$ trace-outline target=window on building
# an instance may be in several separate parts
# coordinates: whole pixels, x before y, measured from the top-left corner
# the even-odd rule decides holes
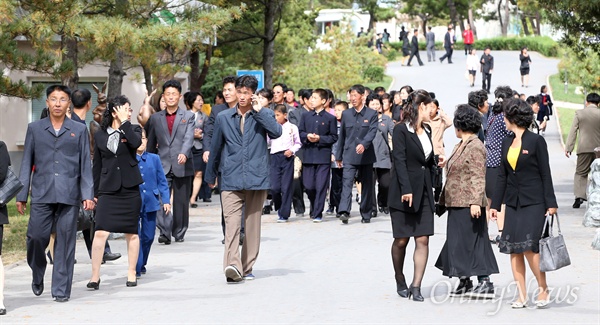
[[[97,98],[97,94],[91,85],[94,84],[99,88],[101,88],[105,81],[101,81],[97,82],[79,82],[77,87],[87,89],[91,92],[92,98],[92,103],[91,108],[86,115],[86,125],[93,120],[93,116],[92,112],[94,108],[98,105]],[[46,105],[46,95],[44,90],[42,95],[38,98],[32,99],[31,114],[31,122],[39,120],[42,112]],[[44,89],[52,85],[60,84],[60,81],[52,82],[37,82],[33,81],[31,85],[37,85],[42,84],[44,87]]]

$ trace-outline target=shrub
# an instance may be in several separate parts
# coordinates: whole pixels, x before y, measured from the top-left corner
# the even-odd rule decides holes
[[[384,68],[380,66],[375,66],[371,65],[367,67],[363,73],[363,78],[368,81],[373,82],[380,82],[383,80],[384,76]]]

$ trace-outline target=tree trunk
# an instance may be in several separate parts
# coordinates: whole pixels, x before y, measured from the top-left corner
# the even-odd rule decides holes
[[[189,75],[190,81],[190,91],[200,92],[201,88],[205,81],[210,67],[210,62],[212,57],[213,49],[212,45],[207,45],[205,53],[205,57],[201,68],[200,65],[200,52],[198,49],[194,49],[190,54],[190,62],[191,70]]]
[[[126,74],[123,68],[124,55],[122,51],[117,50],[115,58],[111,61],[109,71],[108,90],[107,97],[110,101],[113,98],[122,94],[122,90],[123,78]]]
[[[527,18],[523,13],[521,16],[521,21],[523,28],[525,36],[530,36],[530,33],[531,35],[528,25]]]
[[[503,34],[503,36],[507,36],[508,32],[508,29],[510,21],[510,14],[509,7],[510,3],[509,0],[505,0],[505,4],[504,11],[505,9],[504,15],[505,23],[504,21],[505,30]]]
[[[502,13],[502,6],[503,0],[500,0],[498,3],[497,9],[498,19],[500,24],[502,36],[507,36],[507,26],[505,25]],[[505,0],[507,1],[509,0]]]
[[[143,70],[144,78],[146,89],[149,95],[152,92],[153,88],[152,80],[152,76],[150,68],[147,65],[143,64],[141,65]]]
[[[474,21],[473,11],[472,9],[471,0],[469,3],[468,18],[470,26],[474,36],[474,40],[477,40],[477,33]]]
[[[67,51],[62,57],[62,62],[70,61],[72,64],[72,70],[67,74],[62,76],[62,84],[72,89],[77,89],[79,80],[78,69],[78,48],[77,39],[74,37],[62,36],[61,41],[61,49]]]
[[[447,0],[448,8],[449,6],[450,17],[451,23],[455,26],[458,19],[458,15],[456,7],[454,0]]]
[[[422,32],[423,36],[425,36],[427,32],[427,29],[426,29],[428,21],[426,17],[423,16],[425,15],[421,16],[422,22]]]
[[[541,36],[541,15],[539,11],[537,11],[536,14],[536,24],[535,33],[537,36]]]
[[[271,88],[272,84],[273,71],[274,55],[274,40],[275,36],[274,27],[275,19],[277,8],[277,0],[267,0],[265,8],[265,19],[263,43],[263,51],[262,62],[264,73],[264,86],[267,88]]]
[[[206,80],[209,70],[213,52],[213,46],[210,44],[208,44],[206,49],[204,62],[203,63],[202,70],[200,74],[198,82],[200,86],[201,87],[204,83]],[[198,91],[200,91],[200,88],[198,88]]]
[[[465,28],[464,17],[461,16],[459,20],[459,24],[461,31],[461,36],[463,31],[464,33]]]

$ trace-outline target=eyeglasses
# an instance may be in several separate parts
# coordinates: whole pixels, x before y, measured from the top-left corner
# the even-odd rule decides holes
[[[55,103],[60,102],[62,104],[69,102],[69,99],[63,98],[58,99],[56,98],[49,98],[48,101],[52,103]]]

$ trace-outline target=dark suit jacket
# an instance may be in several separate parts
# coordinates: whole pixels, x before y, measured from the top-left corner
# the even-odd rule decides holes
[[[8,153],[7,148],[4,142],[0,141],[0,184],[3,183],[7,176],[8,168],[11,164],[10,157]],[[8,214],[8,210],[6,205],[0,207],[0,225],[9,223]]]
[[[451,49],[452,47],[452,42],[450,32],[448,32],[445,34],[444,41],[444,48],[447,49]]]
[[[125,187],[129,188],[141,184],[143,180],[138,167],[138,162],[136,156],[136,150],[141,144],[141,127],[138,125],[133,125],[128,121],[121,125],[120,129],[122,132],[116,154],[109,150],[107,146],[109,135],[106,130],[100,130],[95,135],[95,147],[93,168],[94,182],[94,196],[97,197],[105,193],[110,193],[117,192],[121,187]]]
[[[490,73],[490,70],[493,70],[494,67],[493,56],[489,55],[483,54],[480,60],[481,66],[481,72],[486,73]]]
[[[434,198],[432,188],[432,168],[434,165],[433,153],[425,160],[424,150],[417,134],[413,131],[409,131],[406,123],[400,123],[395,126],[392,139],[393,143],[393,163],[388,202],[390,207],[406,212],[412,213],[420,210],[420,205],[425,189],[428,193],[429,201],[424,204],[429,204],[433,212],[434,206]],[[409,207],[408,202],[402,202],[401,197],[406,194],[412,194],[412,207]],[[431,132],[426,130],[426,131],[431,142]]]
[[[338,139],[338,145],[334,154],[337,160],[341,158],[344,164],[357,165],[361,165],[372,164],[376,162],[376,155],[372,143],[377,133],[377,124],[378,119],[377,112],[364,106],[359,113],[354,108],[345,110],[342,114],[340,133]],[[356,154],[356,146],[361,143],[365,149],[362,154]]]
[[[210,151],[210,148],[214,131],[214,126],[216,118],[220,112],[229,109],[229,106],[225,103],[223,104],[215,105],[212,109],[207,121],[204,126],[203,135],[203,147],[204,151]]]
[[[313,111],[309,113],[305,113],[301,120],[299,128],[299,135],[302,143],[303,153],[303,163],[312,164],[325,164],[329,165],[331,162],[332,146],[338,140],[337,127],[337,121],[335,117],[324,110],[323,110],[318,114]],[[315,143],[308,141],[307,136],[310,133],[314,133],[320,136],[319,141]]]
[[[413,36],[411,42],[411,50],[414,53],[418,52],[419,48],[418,40],[416,36]]]
[[[547,145],[543,137],[526,130],[523,135],[521,147],[515,171],[512,168],[507,159],[508,150],[514,139],[515,135],[511,133],[503,140],[502,149],[501,163],[494,193],[492,199],[491,208],[499,210],[501,206],[504,196],[504,203],[508,206],[515,207],[522,206],[520,207],[543,203],[546,209],[558,207],[553,187],[551,175]]]

